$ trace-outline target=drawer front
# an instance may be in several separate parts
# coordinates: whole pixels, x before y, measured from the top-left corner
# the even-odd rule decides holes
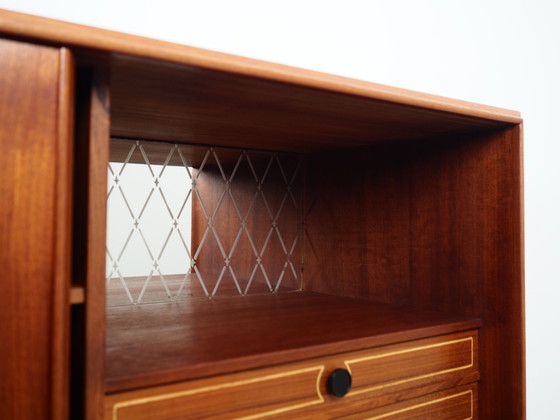
[[[383,348],[371,350],[364,354],[350,356],[344,363],[353,378],[353,386],[349,396],[380,390],[432,378],[436,379],[450,373],[466,371],[475,365],[475,335],[470,334],[463,337],[450,337],[446,336]]]
[[[208,381],[195,381],[172,387],[159,387],[145,395],[129,396],[133,398],[108,397],[108,403],[111,407],[105,417],[117,420],[158,420],[208,417],[233,418],[243,417],[250,418],[254,415],[265,416],[323,403],[324,399],[319,389],[319,382],[325,366],[319,365],[296,369],[268,370],[248,374],[232,375]],[[111,403],[112,398],[115,402]]]
[[[451,420],[469,420],[477,418],[477,407],[478,399],[477,384],[475,383],[469,385],[455,388],[394,404],[365,412],[362,412],[342,417],[345,420],[376,420],[380,419],[395,420],[423,420],[428,419]]]
[[[289,418],[298,417],[329,418],[345,416],[354,413],[384,408],[401,402],[473,382],[478,380],[477,331],[473,330],[330,356],[269,368],[255,370],[135,391],[113,394],[106,396],[105,420],[163,420],[197,418],[247,418],[268,417]],[[328,393],[328,377],[337,368],[346,368],[352,374],[352,389],[345,397],[339,398]],[[416,408],[431,405],[431,410],[461,401],[461,407],[468,397],[466,393],[452,398],[439,400]]]

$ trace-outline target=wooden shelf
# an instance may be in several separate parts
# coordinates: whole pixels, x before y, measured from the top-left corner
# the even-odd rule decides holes
[[[307,292],[287,292],[274,294],[217,298],[211,299],[201,298],[179,303],[113,307],[107,308],[106,367],[106,391],[114,392],[266,366],[325,355],[406,341],[479,327],[481,322],[476,319],[425,311],[412,311],[384,304]]]

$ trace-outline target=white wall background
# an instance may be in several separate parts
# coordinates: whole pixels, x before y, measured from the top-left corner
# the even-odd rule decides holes
[[[560,117],[560,4],[556,1],[450,0],[399,1],[395,0],[343,1],[216,1],[76,0],[0,0],[0,7],[202,47],[457,98],[520,110],[525,120],[526,280],[528,419],[560,419],[560,407],[557,403],[560,372],[560,137],[557,127]]]

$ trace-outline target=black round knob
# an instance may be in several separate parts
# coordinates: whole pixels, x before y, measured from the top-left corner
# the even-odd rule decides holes
[[[336,369],[329,376],[327,385],[328,387],[328,391],[333,395],[339,397],[343,397],[350,391],[352,383],[352,378],[348,370],[344,369]]]

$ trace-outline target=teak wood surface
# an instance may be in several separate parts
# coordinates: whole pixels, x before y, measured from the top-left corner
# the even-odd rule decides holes
[[[339,418],[346,420],[375,420],[388,418],[392,420],[419,420],[435,418],[469,420],[478,419],[478,388],[476,384],[477,383],[450,389],[394,404],[390,406],[364,411]]]
[[[517,112],[479,105],[127,35],[0,10],[2,95],[0,104],[2,197],[0,237],[4,246],[2,260],[7,272],[0,314],[6,323],[0,334],[3,355],[0,400],[8,418],[64,418],[68,397],[64,381],[67,376],[68,335],[72,334],[71,390],[82,398],[88,420],[102,417],[105,319],[104,299],[105,195],[109,136],[306,153],[305,207],[304,290],[378,301],[418,310],[429,310],[480,319],[480,374],[478,405],[482,420],[525,418],[525,351],[523,270],[522,121]],[[71,199],[68,176],[72,153],[69,141],[74,106],[77,118],[75,156],[88,158],[75,166],[73,215],[67,207]],[[84,289],[84,302],[72,305],[72,330],[67,326],[70,290],[68,241],[72,235],[73,285]],[[167,380],[177,380],[185,371],[173,368],[165,373]],[[72,104],[73,73],[76,72],[76,105]],[[331,334],[314,322],[318,336]],[[298,349],[302,358],[313,344]],[[98,77],[82,77],[86,68]],[[70,397],[78,413],[83,407]],[[363,320],[362,312],[354,314],[355,320]],[[287,361],[275,356],[269,363]]]
[[[452,132],[485,130],[507,126],[508,122],[485,119],[422,108],[328,90],[235,74],[229,72],[186,67],[158,62],[118,56],[111,59],[112,75],[112,135],[125,138],[150,139],[245,148],[304,152],[369,144],[376,141],[420,138]]]
[[[218,374],[392,343],[469,329],[479,325],[479,320],[426,311],[412,311],[387,305],[365,301],[304,292],[287,292],[283,293],[217,298],[212,299],[200,298],[173,304],[130,305],[107,308],[106,369],[107,390],[111,392]]]
[[[480,409],[485,418],[520,418],[524,410],[524,334],[522,198],[521,194],[522,176],[520,163],[521,147],[519,126],[507,130],[476,135],[461,135],[425,140],[420,144],[389,143],[366,149],[311,156],[308,171],[308,209],[306,214],[305,289],[317,292],[370,299],[424,310],[429,309],[478,317],[482,320],[481,339],[481,356]],[[328,171],[341,161],[352,162],[352,171]],[[507,403],[496,405],[503,397]]]
[[[72,105],[72,63],[68,51],[7,40],[0,40],[0,150],[0,164],[2,179],[0,190],[0,221],[1,264],[4,270],[0,300],[0,402],[0,416],[8,419],[65,418],[68,410],[68,360],[69,230],[70,201],[69,174],[71,154],[70,141]]]
[[[77,97],[77,164],[75,168],[76,210],[77,216],[74,231],[74,239],[76,246],[74,250],[74,281],[84,287],[86,297],[82,316],[76,320],[76,330],[83,329],[83,354],[77,365],[83,377],[77,380],[75,392],[83,393],[83,405],[75,408],[85,419],[92,420],[100,419],[103,405],[104,381],[105,303],[106,297],[104,280],[105,272],[107,163],[109,156],[109,133],[110,129],[109,108],[110,94],[107,88],[107,73],[98,69],[86,67],[80,70],[79,75],[81,82]]]

